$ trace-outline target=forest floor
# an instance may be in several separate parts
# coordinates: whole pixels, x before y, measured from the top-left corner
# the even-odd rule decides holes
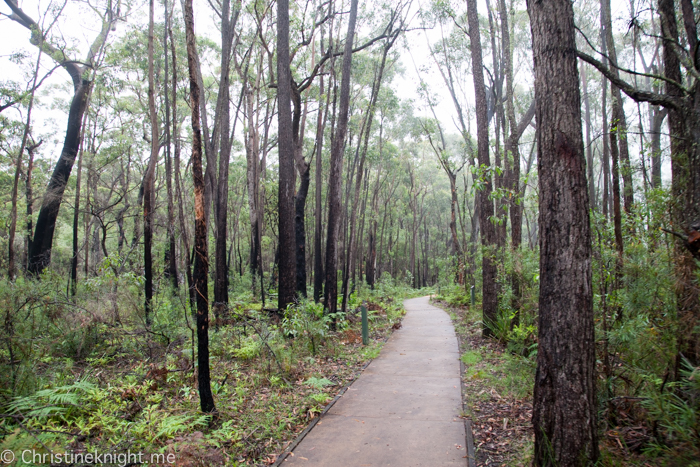
[[[481,317],[467,307],[454,307],[443,301],[433,300],[433,304],[446,310],[451,315],[460,343],[461,359],[464,365],[464,372],[462,376],[465,412],[463,416],[471,420],[477,466],[526,466],[531,464],[532,449],[534,438],[531,424],[532,408],[532,380],[534,376],[534,362],[509,353],[503,344],[495,340],[482,338]]]
[[[0,418],[0,450],[18,453],[31,450],[42,453],[141,453],[145,456],[170,454],[174,462],[152,464],[188,467],[203,466],[270,465],[343,388],[353,381],[367,363],[377,356],[387,337],[399,326],[404,313],[401,300],[377,295],[367,297],[370,322],[370,344],[363,347],[359,312],[349,312],[338,324],[338,332],[328,331],[326,319],[313,303],[306,304],[279,323],[254,304],[238,304],[231,309],[231,317],[210,328],[211,385],[217,411],[214,417],[200,412],[196,370],[193,365],[194,346],[193,329],[177,319],[183,312],[163,306],[149,332],[136,317],[123,315],[114,320],[99,310],[71,306],[45,307],[40,296],[26,308],[29,317],[49,329],[66,324],[66,329],[54,335],[35,335],[35,345],[25,367],[14,367],[13,381],[37,388],[4,401],[8,412]],[[24,462],[17,453],[15,465],[38,465]],[[13,361],[0,354],[4,363]]]

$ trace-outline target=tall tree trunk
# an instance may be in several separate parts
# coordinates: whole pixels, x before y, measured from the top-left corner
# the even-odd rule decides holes
[[[253,114],[254,102],[254,96],[252,88],[249,84],[246,91],[246,112],[248,119],[248,127],[245,141],[247,165],[247,188],[251,228],[250,251],[250,266],[252,278],[252,285],[253,293],[255,296],[256,280],[256,273],[262,274],[262,270],[258,271],[260,252],[260,246],[259,237],[260,228],[258,211],[259,189],[259,182],[260,176],[258,154],[259,143],[257,130]]]
[[[78,239],[80,204],[80,196],[82,172],[83,151],[81,147],[78,160],[78,171],[76,179],[76,188],[74,206],[72,236],[72,251],[70,276],[71,288],[71,295],[75,296],[77,292],[77,284],[78,254],[79,248]]]
[[[229,89],[230,85],[230,67],[232,51],[233,32],[238,18],[238,7],[231,15],[230,6],[230,0],[223,0],[221,16],[222,20],[221,29],[222,44],[221,67],[221,75],[217,105],[220,115],[220,120],[216,123],[219,127],[220,141],[220,147],[217,190],[215,215],[216,215],[215,273],[214,292],[214,313],[218,316],[221,312],[225,312],[228,306],[228,266],[226,260],[227,243],[228,187],[229,163],[231,148]]]
[[[370,135],[378,97],[380,89],[388,53],[398,36],[398,32],[384,45],[381,61],[378,70],[375,75],[363,130],[364,142],[358,139],[358,148],[361,152],[354,193],[354,198],[352,202],[349,223],[350,229],[348,243],[348,272],[352,271],[354,267],[356,228],[356,220],[365,162],[368,149]],[[343,290],[342,311],[347,312],[348,288],[349,276],[346,274],[343,281]]]
[[[489,172],[482,173],[481,188],[478,193],[480,215],[481,242],[484,249],[482,262],[483,284],[482,299],[483,321],[483,336],[493,335],[490,326],[497,321],[498,301],[496,285],[497,270],[493,255],[497,252],[492,250],[497,247],[496,231],[491,219],[494,215],[493,201],[489,198],[492,192],[492,184]],[[483,73],[483,65],[476,0],[467,0],[468,18],[468,25],[472,57],[472,70],[475,92],[477,127],[478,161],[481,168],[490,167],[488,132],[488,122],[485,87]]]
[[[586,148],[587,172],[589,191],[589,200],[591,205],[591,209],[596,210],[596,198],[594,173],[593,150],[591,140],[591,126],[590,103],[590,99],[588,91],[588,69],[585,64],[582,67],[581,79],[584,101],[586,131],[585,140]]]
[[[609,126],[610,132],[603,135],[608,137],[610,144],[610,152],[612,164],[612,207],[616,249],[618,256],[616,263],[614,288],[618,288],[622,270],[623,246],[621,212],[620,167],[620,158],[622,146],[626,147],[626,139],[623,145],[619,138],[621,128],[621,101],[620,90],[612,82],[610,86],[612,102],[611,109],[612,120]],[[616,68],[616,58],[611,29],[609,5],[609,0],[602,0],[601,17],[601,33],[603,45],[603,49],[609,52],[611,68]],[[603,86],[608,87],[607,79],[603,78]]]
[[[671,142],[672,178],[671,189],[671,219],[674,230],[689,233],[696,238],[700,227],[700,155],[698,144],[700,140],[699,103],[697,93],[691,105],[685,112],[670,108],[668,116]],[[698,248],[697,240],[691,242],[690,236],[685,242],[676,241],[674,246],[676,285],[676,296],[679,322],[678,353],[676,364],[676,373],[680,368],[681,359],[685,358],[693,365],[700,365],[700,338],[697,325],[700,320],[700,305],[696,261]],[[663,42],[663,53],[664,73],[666,77],[678,83],[682,82],[680,63],[677,53],[678,31],[673,0],[659,0],[659,10]],[[691,24],[686,24],[686,34],[689,38],[690,50],[697,50],[697,33]],[[681,0],[684,20],[688,19],[687,23],[694,22],[693,7],[685,0]],[[666,82],[666,91],[669,96],[681,99],[684,93],[672,83]],[[693,61],[697,67],[697,57]],[[700,91],[696,86],[696,93]]]
[[[152,253],[153,221],[153,214],[155,199],[154,189],[155,181],[155,171],[159,150],[159,131],[157,115],[155,105],[154,53],[154,0],[149,0],[148,56],[148,101],[151,130],[151,152],[144,179],[144,264],[145,286],[145,320],[148,327],[151,323],[153,288]]]
[[[294,196],[295,186],[294,149],[291,106],[292,90],[292,79],[290,67],[289,44],[289,0],[278,0],[277,21],[277,64],[278,86],[278,143],[279,165],[278,204],[279,228],[279,265],[278,312],[283,315],[288,305],[294,303],[296,287],[296,258],[294,228]]]
[[[167,212],[168,246],[166,253],[167,266],[166,267],[166,275],[171,279],[174,290],[179,286],[177,266],[174,212],[173,192],[172,181],[172,163],[171,150],[172,144],[170,126],[170,102],[168,90],[169,79],[168,46],[168,33],[170,16],[168,10],[168,0],[164,0],[164,15],[165,25],[163,35],[164,75],[164,89],[165,115],[166,121],[164,126],[165,132],[165,156],[167,203]],[[173,100],[173,105],[176,105],[176,100]]]
[[[199,109],[200,90],[197,78],[197,55],[195,39],[192,0],[185,0],[185,6],[184,11],[189,74],[190,82],[190,97],[192,117],[192,169],[194,185],[195,207],[195,247],[194,284],[197,306],[197,335],[198,383],[201,410],[206,413],[215,412],[215,406],[211,389],[210,376],[208,334],[209,322],[208,279],[208,245],[205,213],[204,186],[204,178],[202,168],[202,146]]]
[[[180,168],[180,161],[181,145],[179,136],[180,130],[177,114],[177,58],[174,38],[172,27],[169,27],[168,33],[170,38],[170,43],[172,59],[172,70],[173,84],[172,89],[173,111],[173,133],[175,137],[174,158],[175,188],[178,201],[178,215],[181,233],[184,245],[183,252],[187,283],[190,301],[190,307],[195,308],[196,300],[192,270],[191,250],[190,248],[189,235],[186,227],[182,193],[182,184]]]
[[[576,53],[573,4],[564,0],[528,0],[527,5],[531,25],[537,105],[538,168],[540,185],[539,207],[540,245],[539,345],[533,407],[533,422],[535,433],[535,465],[593,465],[599,458],[596,417],[595,344],[593,306],[589,209],[581,120],[581,111]]]
[[[29,257],[29,272],[37,276],[50,264],[53,236],[59,209],[69,176],[79,148],[82,118],[87,108],[88,98],[92,82],[83,79],[77,87],[70,108],[68,120],[68,126],[61,155],[54,169],[45,193],[37,220]]]
[[[626,213],[630,213],[634,202],[633,193],[632,177],[629,154],[627,139],[627,126],[620,89],[616,85],[611,85],[611,95],[613,100],[612,111],[613,123],[612,127],[616,134],[617,143],[619,150],[619,160],[620,170],[623,181],[624,208]],[[617,67],[617,57],[612,28],[610,4],[610,0],[602,0],[601,9],[601,13],[603,21],[603,33],[606,39],[606,46],[613,74],[619,78],[619,73]]]
[[[322,243],[323,227],[322,192],[322,172],[323,168],[322,157],[322,153],[324,130],[324,116],[328,115],[328,105],[331,93],[328,92],[326,98],[326,110],[324,115],[323,101],[324,89],[324,77],[321,73],[319,87],[319,106],[317,118],[316,141],[315,187],[315,222],[314,245],[314,301],[318,304],[323,294],[323,247]]]
[[[294,162],[299,173],[300,185],[293,200],[294,204],[295,260],[296,273],[295,288],[298,295],[303,298],[307,298],[306,247],[305,209],[310,183],[310,165],[303,156],[303,144],[308,105],[304,103],[302,112],[301,94],[295,83],[291,88],[293,104],[292,129],[292,142]]]
[[[29,251],[31,251],[33,227],[32,229],[33,211],[33,198],[32,177],[34,156],[34,152],[31,145],[28,150],[29,159],[27,165],[27,170],[25,184],[26,213],[25,236],[25,255],[23,265],[25,272],[28,268]]]
[[[358,0],[351,0],[350,14],[343,57],[339,115],[337,127],[332,141],[328,195],[329,199],[328,226],[326,246],[326,278],[324,294],[325,307],[331,315],[337,312],[337,271],[338,235],[341,211],[342,168],[344,143],[347,131],[349,115],[350,85],[352,57],[352,50],[358,6]]]
[[[308,195],[310,180],[310,164],[305,162],[303,156],[299,158],[304,162],[301,166],[297,164],[299,171],[300,183],[299,187],[294,198],[294,204],[295,252],[296,278],[295,289],[299,296],[307,299],[306,242],[305,213],[306,199]],[[303,136],[299,140],[294,142],[294,150],[301,153]]]
[[[510,203],[511,225],[511,248],[514,254],[515,266],[510,278],[512,293],[511,305],[515,313],[511,324],[514,326],[519,324],[519,312],[521,304],[520,270],[518,253],[520,249],[522,234],[522,216],[521,212],[522,200],[515,194],[520,194],[520,161],[518,128],[515,116],[514,101],[513,60],[510,39],[510,32],[508,24],[508,13],[505,0],[499,0],[499,6],[501,21],[502,46],[505,57],[506,101],[506,111],[510,133],[509,137],[506,143],[505,160],[511,162],[506,164],[510,169],[508,174],[509,182],[508,188],[514,196],[511,198],[515,201]]]
[[[608,219],[611,209],[612,202],[610,194],[610,157],[609,138],[603,136],[603,152],[601,160],[603,168],[602,172],[603,176],[603,183],[602,212],[605,219]],[[602,88],[602,101],[601,108],[603,124],[603,135],[607,135],[609,132],[607,106],[607,92],[608,86],[604,85]],[[605,53],[605,41],[603,41],[603,53]]]
[[[654,108],[652,117],[651,136],[651,150],[652,154],[651,158],[652,164],[652,168],[651,183],[653,188],[661,188],[661,136],[661,130],[663,122],[668,112],[666,109],[659,109],[658,106],[653,106]]]

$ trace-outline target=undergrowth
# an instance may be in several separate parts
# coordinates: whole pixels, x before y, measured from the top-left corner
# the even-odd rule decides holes
[[[74,452],[173,454],[178,465],[193,466],[271,464],[288,443],[314,419],[339,390],[351,381],[368,360],[377,356],[385,338],[404,314],[401,298],[419,293],[384,276],[374,291],[362,287],[351,298],[349,312],[336,317],[337,331],[329,331],[329,320],[319,305],[306,301],[290,309],[279,322],[250,297],[235,294],[226,316],[221,317],[210,327],[210,351],[212,386],[217,409],[215,416],[200,413],[197,386],[193,315],[183,291],[161,290],[154,301],[153,325],[146,329],[142,314],[139,279],[129,276],[95,279],[74,298],[66,299],[61,278],[48,274],[39,281],[19,280],[0,285],[0,304],[4,320],[4,344],[0,352],[0,400],[3,416],[0,420],[0,451],[49,453]],[[362,346],[358,306],[364,302],[369,309],[370,345]],[[35,465],[18,458],[15,465]]]

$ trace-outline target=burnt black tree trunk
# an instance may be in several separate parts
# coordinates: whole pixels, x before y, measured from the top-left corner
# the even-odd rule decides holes
[[[279,234],[279,257],[278,270],[279,276],[278,299],[278,313],[283,314],[289,304],[294,303],[296,286],[296,263],[294,217],[294,197],[295,185],[293,136],[291,106],[292,88],[292,80],[290,66],[289,43],[289,0],[279,0],[277,14],[277,64],[278,86],[278,131],[279,175],[278,198]]]
[[[197,54],[195,40],[192,0],[185,0],[185,21],[188,64],[190,83],[190,98],[192,117],[192,168],[194,185],[195,205],[195,256],[193,278],[197,307],[197,332],[198,386],[200,397],[200,407],[203,412],[214,412],[215,408],[210,381],[209,348],[208,341],[209,316],[208,291],[208,248],[206,224],[204,190],[204,178],[202,168],[202,145],[199,110],[200,90],[197,78]]]
[[[296,274],[296,291],[300,297],[307,298],[306,279],[306,233],[304,212],[310,184],[310,164],[303,158],[303,138],[306,115],[306,106],[304,110],[304,114],[302,118],[302,107],[300,91],[295,86],[291,89],[293,96],[294,110],[292,122],[293,155],[300,179],[300,184],[294,199],[295,260]]]
[[[95,63],[103,48],[109,33],[118,18],[109,8],[102,19],[101,31],[93,42],[87,56],[83,61],[73,60],[66,56],[63,51],[44,41],[40,26],[19,7],[14,0],[5,0],[6,4],[12,9],[13,13],[10,18],[31,31],[30,43],[38,47],[66,70],[72,79],[74,92],[69,111],[67,127],[62,150],[46,189],[37,221],[28,260],[28,272],[33,275],[39,275],[50,263],[53,238],[57,217],[67,183],[79,148],[83,116],[87,108],[92,82],[89,78],[90,71],[95,67]]]
[[[321,97],[320,99],[317,119],[316,142],[315,191],[315,214],[314,253],[314,301],[318,304],[323,294],[323,247],[322,243],[323,225],[322,220],[323,216],[322,205],[322,154],[324,126],[324,111]],[[324,76],[320,75],[319,94],[322,97],[324,93]],[[330,91],[327,95],[327,99],[325,115],[327,116],[328,100],[331,94]]]
[[[151,152],[144,179],[144,258],[145,294],[145,317],[146,325],[150,327],[151,321],[153,286],[152,255],[153,220],[153,213],[155,201],[154,187],[155,179],[155,172],[159,151],[159,135],[158,122],[155,104],[154,56],[154,0],[150,0],[149,7],[148,52],[148,102],[151,131]]]
[[[164,69],[164,84],[165,122],[164,128],[165,132],[165,155],[166,177],[167,203],[168,235],[168,247],[166,251],[166,265],[165,275],[171,279],[174,291],[179,287],[177,265],[174,212],[174,208],[172,178],[172,162],[171,151],[172,143],[170,127],[170,102],[168,88],[169,81],[168,44],[169,17],[168,6],[168,0],[164,0],[164,13],[165,23],[163,39]],[[175,99],[172,104],[176,105]]]
[[[350,14],[343,58],[338,122],[332,142],[330,166],[328,200],[329,198],[328,225],[326,248],[326,277],[324,295],[324,305],[329,314],[334,314],[337,310],[337,292],[338,236],[341,211],[342,170],[344,143],[347,132],[349,112],[351,65],[352,65],[352,49],[358,5],[358,0],[351,0]]]
[[[594,333],[589,208],[581,119],[581,111],[576,53],[573,5],[567,0],[528,0],[527,5],[531,23],[535,79],[539,182],[540,274],[538,363],[534,388],[533,421],[535,433],[535,465],[593,465],[599,457],[597,438],[595,382],[595,337]]]

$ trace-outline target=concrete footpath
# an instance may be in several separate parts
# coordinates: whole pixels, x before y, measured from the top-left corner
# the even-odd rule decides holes
[[[466,466],[465,423],[459,416],[462,409],[458,343],[450,318],[445,311],[429,305],[428,296],[404,301],[407,312],[400,329],[393,334],[381,350],[380,356],[373,361],[284,461],[281,466],[326,466],[333,467],[386,466],[411,467]]]

